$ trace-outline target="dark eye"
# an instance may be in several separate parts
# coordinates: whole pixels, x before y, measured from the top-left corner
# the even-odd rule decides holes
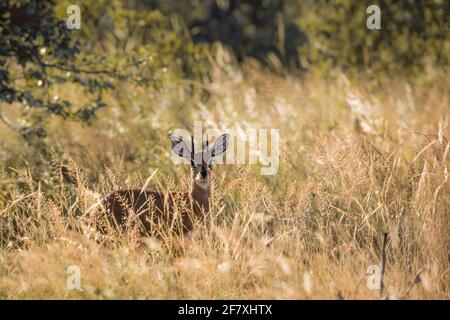
[[[194,168],[196,167],[195,161],[193,160],[191,160],[191,167]]]

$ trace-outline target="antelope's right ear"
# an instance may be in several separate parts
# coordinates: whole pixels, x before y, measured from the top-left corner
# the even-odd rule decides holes
[[[210,155],[210,158],[213,158],[225,152],[227,149],[229,145],[230,139],[230,133],[226,133],[221,135],[221,136],[217,138],[213,146],[209,151]]]
[[[173,150],[175,154],[188,160],[191,160],[191,152],[188,148],[187,144],[181,136],[171,135],[170,137],[172,150]]]

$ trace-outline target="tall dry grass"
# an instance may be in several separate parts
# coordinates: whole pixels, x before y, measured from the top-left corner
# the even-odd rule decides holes
[[[213,80],[209,83],[175,81],[162,92],[130,91],[125,88],[109,97],[110,108],[103,111],[91,127],[54,119],[49,125],[50,158],[41,159],[5,128],[0,128],[2,164],[0,175],[0,298],[91,298],[150,299],[158,298],[221,299],[249,298],[314,299],[450,299],[449,246],[450,217],[449,154],[449,74],[431,69],[418,84],[394,79],[388,83],[373,85],[367,81],[352,82],[341,74],[326,80],[313,76],[300,79],[270,74],[249,63],[241,69],[226,63],[227,57],[223,52],[213,65]],[[250,128],[279,128],[281,137],[280,169],[275,176],[259,176],[258,166],[217,166],[214,170],[213,206],[209,217],[193,238],[180,244],[181,249],[150,238],[141,239],[132,233],[125,236],[111,233],[107,242],[96,240],[88,227],[95,218],[93,207],[108,191],[124,187],[140,187],[157,170],[148,187],[166,191],[189,188],[189,168],[171,164],[167,134],[175,128],[192,128],[193,120],[203,120],[207,128],[243,130]],[[368,288],[368,267],[381,264],[382,239],[385,231],[388,235],[386,252],[385,293]],[[69,290],[66,285],[71,264],[81,268],[81,290]],[[76,97],[78,93],[63,86],[58,94]]]

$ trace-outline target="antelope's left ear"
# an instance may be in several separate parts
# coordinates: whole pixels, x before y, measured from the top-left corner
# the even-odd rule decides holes
[[[188,147],[186,143],[181,136],[171,135],[170,137],[172,150],[179,156],[184,158],[188,160],[191,160],[191,152],[188,148]]]
[[[208,149],[211,158],[213,158],[225,152],[227,149],[229,145],[230,137],[230,133],[226,133],[217,138],[213,146],[209,151]]]

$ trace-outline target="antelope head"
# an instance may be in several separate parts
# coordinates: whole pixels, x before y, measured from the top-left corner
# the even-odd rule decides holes
[[[191,135],[191,145],[190,150],[182,137],[173,135],[170,137],[172,145],[172,150],[178,155],[186,159],[190,162],[193,182],[196,186],[206,190],[208,190],[210,186],[210,175],[212,168],[214,158],[224,153],[229,146],[230,134],[226,133],[216,139],[212,147],[209,146],[208,136],[206,142],[206,147],[202,150],[196,152],[195,149],[193,137]]]

